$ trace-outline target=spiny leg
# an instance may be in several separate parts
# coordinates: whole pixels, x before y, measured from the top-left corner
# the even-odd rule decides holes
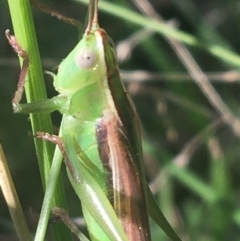
[[[64,223],[76,236],[80,241],[89,241],[89,239],[79,230],[75,224],[71,219],[68,214],[65,210],[57,207],[54,207],[52,210],[53,215],[55,216],[54,219],[61,219]],[[49,134],[50,133],[42,132],[37,132],[35,136],[35,137],[39,138],[43,140],[49,141],[57,145],[59,148],[63,156],[64,161],[72,176],[74,179],[75,175],[72,166],[66,152],[62,139],[58,136]],[[76,182],[79,182],[79,180],[76,180]]]
[[[59,136],[55,135],[51,135],[51,134],[44,132],[40,132],[40,131],[36,133],[35,137],[39,138],[43,140],[49,141],[57,145],[62,153],[64,162],[67,167],[73,178],[75,177],[75,175],[74,171],[67,154],[65,149],[64,144],[62,140]],[[79,182],[79,180],[74,180],[77,182]]]
[[[17,85],[17,89],[14,95],[14,97],[12,101],[13,104],[17,104],[21,101],[24,90],[24,86],[26,79],[27,74],[29,66],[29,57],[26,51],[22,49],[15,36],[11,35],[10,34],[10,30],[6,30],[5,34],[7,38],[9,43],[13,49],[17,54],[19,56],[22,58],[23,58],[23,63],[22,68],[20,74],[19,80]]]
[[[61,219],[64,223],[71,231],[80,241],[89,241],[89,239],[79,230],[66,211],[66,210],[56,207],[55,206],[52,210],[52,214],[53,214],[55,219]]]

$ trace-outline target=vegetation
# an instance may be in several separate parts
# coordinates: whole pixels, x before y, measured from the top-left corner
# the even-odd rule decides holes
[[[240,64],[238,32],[238,23],[239,5],[238,1],[230,1],[152,0],[151,3],[156,13],[143,13],[135,4],[125,0],[114,0],[115,11],[100,0],[100,22],[113,39],[118,51],[120,69],[123,71],[123,78],[134,101],[142,123],[146,176],[164,214],[183,240],[206,241],[239,240],[240,213],[238,206],[239,186],[239,148],[240,126],[238,118],[239,112],[238,104],[239,100],[238,82],[240,78],[239,68]],[[2,35],[0,42],[0,77],[0,138],[23,209],[32,232],[35,230],[43,198],[43,194],[35,151],[28,116],[12,114],[11,101],[19,75],[19,65],[16,57],[4,36],[4,30],[12,28],[6,0],[1,2],[0,26]],[[52,71],[77,43],[79,37],[77,29],[39,11],[34,9],[34,18],[43,69]],[[44,2],[68,16],[74,17],[84,22],[87,6],[67,0]],[[0,239],[17,240],[11,233],[15,233],[4,199],[0,196]],[[82,215],[78,200],[66,176],[64,167],[62,172],[70,216],[75,217]],[[166,236],[153,224],[153,240],[167,240]],[[45,75],[48,96],[55,95],[51,76]],[[53,113],[53,123],[57,128],[60,123],[60,115]],[[167,28],[165,24],[172,26],[172,30]]]

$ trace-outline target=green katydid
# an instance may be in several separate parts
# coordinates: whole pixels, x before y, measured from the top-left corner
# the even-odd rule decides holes
[[[90,0],[89,7],[89,22],[83,38],[68,56],[61,63],[57,74],[54,78],[54,86],[60,94],[52,99],[26,104],[19,104],[23,90],[23,86],[27,68],[23,71],[21,80],[13,102],[14,113],[32,113],[51,112],[57,110],[64,114],[60,129],[62,133],[60,137],[41,132],[37,133],[37,137],[56,143],[62,151],[67,168],[69,178],[82,204],[84,216],[92,241],[121,241],[151,241],[148,214],[157,222],[172,240],[180,240],[171,228],[157,206],[151,193],[145,181],[142,165],[142,158],[141,136],[138,118],[134,106],[121,81],[117,65],[114,47],[106,33],[98,24],[98,16],[97,1]],[[17,46],[14,38],[7,31],[6,35],[16,52],[28,60],[26,53]]]

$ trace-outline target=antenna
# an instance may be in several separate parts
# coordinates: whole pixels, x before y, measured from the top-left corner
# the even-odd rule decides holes
[[[86,31],[89,32],[90,32],[92,28],[93,18],[95,19],[94,16],[95,16],[95,12],[93,8],[94,8],[96,4],[94,4],[94,0],[89,0],[89,10],[88,25]]]
[[[98,0],[95,0],[94,8],[94,12],[93,21],[94,23],[98,23]]]

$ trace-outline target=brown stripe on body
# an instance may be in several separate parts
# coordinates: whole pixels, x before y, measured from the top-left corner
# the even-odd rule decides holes
[[[108,197],[113,206],[116,213],[122,225],[127,236],[130,241],[145,241],[150,240],[150,235],[148,231],[148,218],[145,214],[146,205],[145,207],[144,191],[136,164],[132,152],[129,141],[126,136],[125,131],[111,111],[107,109],[104,113],[101,119],[99,119],[96,125],[96,136],[98,141],[99,155],[108,173],[107,177],[107,181],[110,185],[110,191]]]
[[[105,128],[104,118],[99,118],[101,119],[98,119],[95,125],[96,131],[96,137],[98,145],[98,150],[100,158],[102,162],[104,168],[106,181],[107,189],[107,196],[110,200],[113,195],[113,185],[111,177],[112,175],[112,169],[109,162],[109,155],[110,157],[108,142],[107,132],[107,128]],[[113,205],[112,201],[111,204]]]

